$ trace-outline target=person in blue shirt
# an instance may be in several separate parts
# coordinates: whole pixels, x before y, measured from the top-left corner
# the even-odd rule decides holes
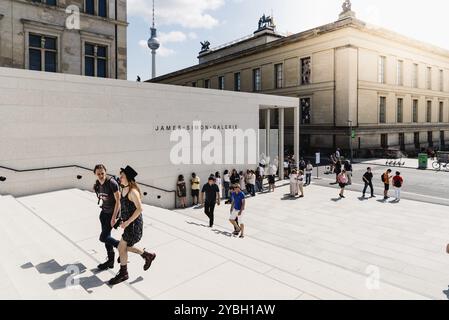
[[[232,203],[230,213],[230,221],[236,231],[234,231],[233,235],[239,235],[240,233],[240,238],[244,238],[244,227],[243,212],[245,208],[245,194],[241,190],[239,184],[234,184],[234,191],[232,194],[231,199]],[[238,217],[239,225],[235,221]]]

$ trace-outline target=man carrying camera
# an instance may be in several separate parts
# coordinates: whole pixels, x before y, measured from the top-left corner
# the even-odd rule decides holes
[[[114,178],[107,178],[106,169],[104,165],[100,164],[100,165],[95,166],[94,172],[97,178],[94,188],[98,198],[98,205],[101,199],[101,211],[100,216],[101,228],[101,232],[99,240],[105,244],[107,255],[107,261],[97,266],[100,271],[115,267],[114,266],[114,261],[115,257],[114,248],[118,248],[119,241],[111,237],[112,228],[115,228],[117,217],[120,210],[120,196],[119,185]]]

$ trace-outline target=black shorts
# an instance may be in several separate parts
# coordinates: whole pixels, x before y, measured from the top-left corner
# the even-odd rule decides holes
[[[388,184],[384,184],[385,191],[389,191],[390,187],[390,185]]]
[[[199,190],[192,190],[191,193],[192,193],[192,197],[199,197]]]
[[[346,186],[347,185],[343,183],[339,183],[340,188],[345,188]]]
[[[269,175],[268,178],[268,183],[271,184],[275,184],[275,176],[273,175]]]

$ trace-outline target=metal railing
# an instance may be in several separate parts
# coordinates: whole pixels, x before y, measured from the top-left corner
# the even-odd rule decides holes
[[[22,173],[33,172],[44,171],[64,169],[68,169],[72,168],[79,169],[91,172],[93,172],[93,169],[77,165],[67,165],[63,166],[56,166],[39,168],[27,169],[17,169],[9,167],[4,166],[0,166],[0,170],[1,169],[18,173]],[[136,182],[141,186],[143,186],[152,189],[167,193],[174,193],[175,199],[175,206],[176,204],[176,191],[174,190],[169,190],[161,188],[147,184],[139,182]],[[3,182],[7,180],[7,177],[0,177],[0,182]],[[82,176],[77,176],[78,180],[82,179]],[[112,175],[108,174],[109,177],[114,177],[116,176]],[[144,192],[144,196],[148,195]]]

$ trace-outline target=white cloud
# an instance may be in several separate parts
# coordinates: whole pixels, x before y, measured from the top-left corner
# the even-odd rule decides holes
[[[167,48],[163,46],[161,46],[156,53],[162,57],[166,57],[174,55],[176,53],[173,49]]]
[[[158,37],[161,43],[178,42],[182,42],[186,40],[187,39],[187,35],[184,33],[180,31],[172,31],[168,33],[160,33]]]
[[[157,55],[162,57],[166,57],[174,55],[176,53],[175,50],[168,48],[161,44],[160,48],[157,51]],[[148,55],[150,55],[150,49],[148,48],[147,41],[145,40],[140,40],[139,42],[139,46],[145,50],[147,51]]]
[[[196,33],[192,32],[191,31],[188,35],[189,38],[192,39],[197,39],[198,37],[198,35]]]
[[[207,12],[216,10],[223,6],[226,0],[166,0],[160,1],[160,0],[155,3],[156,9],[156,25],[179,25],[188,28],[202,28],[209,29],[218,25],[219,21],[208,13]],[[144,18],[150,23],[152,20],[152,2],[149,0],[128,0],[128,13],[133,16],[140,16]]]

